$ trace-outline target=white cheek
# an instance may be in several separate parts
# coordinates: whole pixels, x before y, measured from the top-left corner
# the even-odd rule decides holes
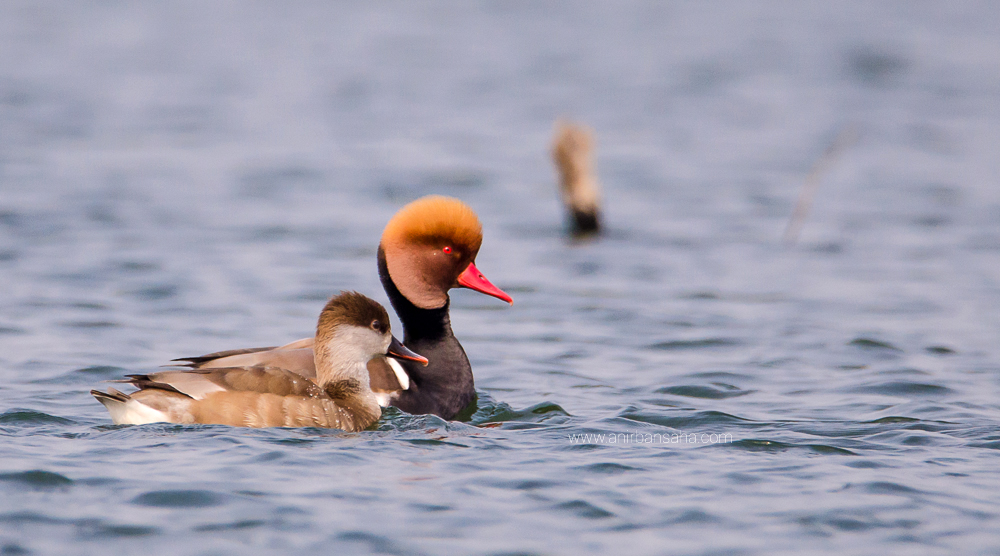
[[[368,328],[350,326],[339,329],[333,339],[327,344],[326,348],[331,359],[344,363],[355,363],[363,365],[376,355],[384,354],[388,346],[388,341],[383,339],[382,335]]]

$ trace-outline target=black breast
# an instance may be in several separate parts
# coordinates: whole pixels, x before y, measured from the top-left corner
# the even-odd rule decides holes
[[[410,388],[394,396],[391,400],[392,405],[412,414],[434,414],[446,419],[451,419],[471,403],[476,396],[471,365],[463,348],[453,333],[450,324],[449,301],[440,309],[422,309],[414,305],[401,294],[388,274],[384,251],[380,247],[378,255],[379,274],[384,288],[404,328],[404,345],[427,358],[430,363],[425,367],[416,362],[400,361],[410,378]]]

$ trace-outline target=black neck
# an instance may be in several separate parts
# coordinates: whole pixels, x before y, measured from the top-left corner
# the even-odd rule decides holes
[[[475,399],[476,395],[471,366],[467,356],[451,329],[449,311],[450,300],[446,301],[443,307],[435,309],[423,309],[416,306],[401,293],[389,275],[384,251],[380,245],[378,253],[378,266],[380,278],[386,293],[403,326],[404,344],[429,359],[429,363],[426,367],[411,361],[400,361],[410,378],[410,389],[394,394],[391,404],[412,414],[435,414],[445,419],[452,419]]]

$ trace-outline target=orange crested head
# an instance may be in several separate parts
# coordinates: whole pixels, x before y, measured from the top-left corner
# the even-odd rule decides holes
[[[474,260],[482,242],[482,226],[475,212],[463,202],[453,198],[436,195],[430,195],[412,202],[400,209],[387,225],[382,235],[381,242],[384,248],[403,245],[433,245],[450,246],[451,250],[458,251],[469,260]]]
[[[434,309],[444,306],[448,300],[447,290],[457,287],[466,287],[510,302],[509,296],[491,284],[473,264],[482,244],[482,226],[474,211],[466,204],[454,198],[432,195],[414,201],[399,210],[387,225],[382,235],[381,244],[389,276],[401,294],[419,308]]]

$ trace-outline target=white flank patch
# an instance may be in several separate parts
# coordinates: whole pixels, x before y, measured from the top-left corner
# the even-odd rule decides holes
[[[386,359],[390,367],[394,372],[400,385],[401,385],[402,390],[408,390],[410,385],[410,381],[408,376],[401,364],[395,359],[391,357],[386,358]]]
[[[105,403],[105,407],[107,408],[112,419],[115,424],[129,424],[136,425],[163,422],[169,422],[167,416],[162,412],[152,408],[133,399],[130,399],[124,403],[113,400],[107,400],[111,403]]]
[[[391,394],[389,393],[374,392],[374,395],[380,407],[385,408],[391,406]]]

